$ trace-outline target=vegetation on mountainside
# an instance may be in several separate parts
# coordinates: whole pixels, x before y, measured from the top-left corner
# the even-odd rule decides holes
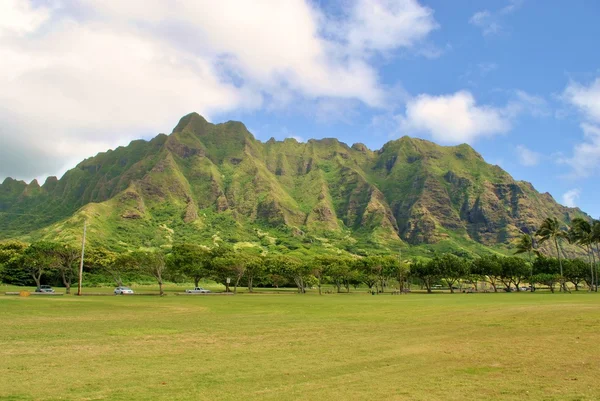
[[[54,240],[75,246],[80,242],[83,221],[88,220],[88,239],[92,246],[117,251],[170,247],[178,243],[187,242],[210,247],[219,241],[275,254],[292,252],[302,256],[321,254],[368,255],[402,251],[404,255],[432,258],[438,253],[450,252],[465,256],[512,252],[514,240],[522,234],[536,231],[548,215],[565,225],[577,218],[590,219],[580,211],[559,205],[547,194],[538,194],[530,184],[514,180],[498,166],[489,165],[468,145],[442,147],[427,141],[405,137],[389,142],[375,153],[361,144],[349,146],[334,139],[309,140],[306,144],[293,140],[258,142],[240,122],[214,125],[193,113],[182,118],[171,135],[159,135],[150,141],[134,141],[129,145],[86,159],[59,179],[50,176],[43,185],[6,179],[0,186],[0,239],[16,238],[26,242]],[[583,253],[579,247],[564,244],[564,252],[570,256]],[[547,253],[553,248],[544,244],[540,250]]]
[[[363,285],[374,291],[383,292],[393,287],[401,291],[418,282],[431,293],[434,285],[444,284],[452,293],[455,289],[482,290],[476,286],[478,282],[487,282],[495,293],[501,284],[506,291],[521,291],[524,282],[529,284],[528,290],[534,291],[537,284],[548,287],[553,293],[556,282],[560,284],[560,291],[569,291],[566,282],[571,282],[577,291],[584,282],[590,291],[598,291],[599,230],[600,222],[586,225],[584,220],[576,220],[566,231],[551,218],[536,232],[535,237],[521,238],[516,253],[528,252],[535,255],[536,259],[513,256],[486,255],[474,258],[469,255],[440,254],[428,260],[407,260],[395,255],[307,254],[295,251],[284,253],[260,252],[257,247],[233,245],[218,240],[210,247],[184,242],[158,249],[142,249],[117,253],[97,248],[90,251],[84,263],[86,273],[108,273],[117,286],[123,284],[122,277],[126,273],[153,278],[158,284],[162,296],[164,281],[192,280],[197,287],[200,280],[214,280],[225,285],[228,291],[231,282],[235,294],[239,285],[246,285],[251,293],[255,284],[277,286],[294,283],[299,293],[305,293],[306,288],[316,286],[321,294],[322,284],[332,284],[340,292],[350,292],[350,287]],[[12,241],[0,244],[0,279],[6,283],[17,284],[33,280],[38,289],[42,281],[60,280],[69,289],[80,256],[75,249],[56,242],[41,241],[28,245]],[[560,252],[560,242],[565,238],[575,245],[583,246],[587,252],[587,259],[563,259],[559,251],[556,259],[547,257],[537,251],[536,245],[552,237]]]

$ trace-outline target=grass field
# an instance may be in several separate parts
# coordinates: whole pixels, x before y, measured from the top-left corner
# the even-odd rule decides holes
[[[18,297],[0,296],[0,400],[227,400],[252,399],[271,400],[360,399],[437,400],[489,399],[512,400],[600,400],[600,295],[587,293],[573,294],[412,294],[403,296],[354,294],[346,295],[298,295],[293,293],[204,297]]]

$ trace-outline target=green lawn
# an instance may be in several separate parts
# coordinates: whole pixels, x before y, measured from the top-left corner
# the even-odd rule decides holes
[[[5,400],[229,400],[252,399],[269,400],[374,400],[462,400],[467,399],[600,400],[600,294],[501,293],[497,294],[367,295],[363,292],[349,295],[247,294],[207,297],[20,297],[0,296],[0,399]]]

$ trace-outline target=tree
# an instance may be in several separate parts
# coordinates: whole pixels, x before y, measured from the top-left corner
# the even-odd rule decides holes
[[[253,292],[253,288],[254,280],[263,276],[265,271],[265,266],[264,255],[259,257],[254,257],[247,261],[246,266],[246,275],[248,290],[251,294]]]
[[[104,248],[96,248],[98,249],[93,249],[87,252],[86,263],[90,267],[103,270],[105,272],[112,278],[117,286],[123,286],[122,277],[123,273],[131,270],[133,265],[129,253],[115,253]]]
[[[558,282],[560,282],[562,276],[559,273],[560,267],[557,259],[541,256],[535,260],[533,265],[534,271],[533,281],[537,283],[548,286],[552,293],[554,290],[554,285]]]
[[[172,255],[169,259],[172,269],[186,276],[194,281],[194,286],[198,288],[200,280],[210,276],[211,256],[210,249],[195,244],[185,243],[181,243],[173,245],[171,255]]]
[[[575,290],[579,292],[579,286],[582,281],[590,282],[591,280],[587,278],[589,274],[588,265],[586,262],[580,259],[574,259],[570,260],[564,260],[564,272],[566,280],[570,281],[575,286]]]
[[[427,292],[431,294],[433,284],[440,279],[441,275],[441,271],[439,269],[439,264],[432,261],[425,263],[419,260],[414,260],[412,264],[412,271],[413,275],[421,280],[426,288]]]
[[[32,244],[25,250],[21,262],[24,271],[31,275],[35,282],[38,291],[40,288],[41,282],[41,278],[44,273],[57,268],[59,262],[58,261],[54,252],[55,244],[47,241],[41,241]]]
[[[437,257],[430,261],[429,263],[433,264],[432,270],[439,272],[439,274],[447,283],[450,289],[451,293],[454,293],[454,286],[459,280],[469,276],[469,267],[466,261],[452,254],[445,254],[441,257]]]
[[[135,251],[129,255],[130,266],[139,270],[155,278],[159,286],[159,292],[162,297],[164,294],[163,285],[163,281],[167,266],[165,254],[160,250],[156,251]]]
[[[290,278],[296,284],[299,293],[306,293],[306,283],[310,276],[312,265],[292,256],[282,255],[267,257],[266,263],[271,274],[275,274]]]
[[[80,250],[67,244],[54,244],[53,252],[57,260],[57,267],[66,290],[66,294],[70,294],[71,286],[73,280],[77,274],[77,267],[80,260]]]
[[[214,260],[215,271],[214,272],[218,280],[225,283],[227,292],[229,292],[229,283],[226,281],[232,277],[234,278],[234,293],[237,293],[237,288],[241,279],[246,271],[247,264],[254,259],[249,255],[243,255],[245,254],[231,252]]]
[[[502,271],[501,280],[509,292],[511,287],[514,284],[516,291],[520,291],[520,282],[527,277],[532,277],[531,270],[524,259],[512,256],[514,257],[504,257],[500,258],[500,263]]]
[[[341,291],[341,287],[344,286],[349,292],[349,282],[350,268],[346,260],[337,256],[321,256],[316,259],[314,263],[322,265],[322,274],[330,278],[330,279],[336,287],[339,294]]]
[[[530,275],[529,279],[531,288],[531,291],[534,291],[533,276],[533,267],[532,254],[539,255],[539,253],[535,247],[533,237],[529,234],[524,233],[520,236],[518,241],[516,245],[516,249],[515,254],[520,254],[527,253],[530,266]]]
[[[489,282],[495,292],[497,292],[497,284],[500,279],[502,275],[502,267],[500,263],[500,258],[495,255],[486,255],[482,257],[473,261],[472,268],[472,274],[476,275],[484,279]]]
[[[569,242],[578,245],[585,250],[586,250],[590,267],[591,280],[588,282],[589,290],[594,291],[594,272],[595,258],[593,250],[594,239],[593,234],[593,226],[586,220],[582,218],[574,218],[571,223],[571,227],[569,228],[568,235]],[[576,290],[578,289],[576,285]]]
[[[321,257],[317,257],[312,261],[311,268],[311,273],[315,278],[317,283],[318,291],[319,295],[322,295],[322,286],[328,266],[328,260],[325,260]]]
[[[398,290],[402,293],[404,292],[405,286],[409,277],[410,273],[410,265],[402,260],[397,259],[392,263],[390,265],[390,269],[393,277],[397,280],[398,284]]]
[[[32,281],[31,275],[23,269],[22,259],[25,251],[28,246],[27,244],[17,241],[9,241],[0,243],[0,282],[18,285],[29,285]]]
[[[556,250],[558,260],[560,269],[561,283],[561,291],[568,292],[565,282],[563,271],[561,256],[561,252],[559,240],[567,237],[567,233],[561,229],[560,224],[555,217],[551,218],[546,218],[536,233],[536,236],[540,237],[539,243],[541,244],[549,240],[550,240],[554,243]]]
[[[379,262],[379,258],[374,256],[364,257],[365,258],[358,259],[353,263],[354,267],[358,272],[361,281],[368,286],[370,292],[378,281],[378,276],[375,268]]]

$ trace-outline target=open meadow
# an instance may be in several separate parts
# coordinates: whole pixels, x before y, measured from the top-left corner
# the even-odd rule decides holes
[[[272,400],[357,399],[438,400],[486,399],[507,400],[600,400],[600,296],[588,293],[566,294],[541,293],[368,295],[364,292],[318,296],[314,294],[240,294],[236,296],[98,297],[0,297],[0,346],[2,357],[0,368],[0,400],[218,400],[251,399]]]

